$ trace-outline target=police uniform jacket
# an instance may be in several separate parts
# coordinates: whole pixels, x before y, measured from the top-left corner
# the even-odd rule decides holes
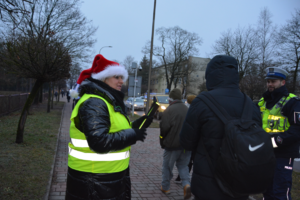
[[[273,135],[278,148],[274,148],[274,152],[276,157],[283,158],[295,158],[299,157],[300,135],[300,98],[292,98],[282,107],[281,114],[286,117],[287,117],[290,124],[290,126],[287,131]],[[266,102],[266,108],[271,109],[276,105],[281,98],[285,96],[289,96],[288,89],[284,86],[276,89],[272,92],[266,91],[263,95],[264,99]]]
[[[114,134],[109,134],[110,120],[107,104],[102,100],[98,98],[89,98],[88,100],[84,101],[78,111],[78,115],[75,119],[75,127],[85,134],[88,143],[91,150],[97,153],[106,153],[123,149],[136,143],[137,140],[136,135],[133,129],[126,129]],[[67,199],[130,199],[130,189],[131,191],[129,172],[128,168],[123,171],[115,173],[91,173],[74,170],[69,167],[68,172],[68,184],[73,184],[72,190],[68,190]],[[98,95],[102,97],[113,106],[115,111],[122,113],[127,119],[125,112],[125,106],[123,102],[124,94],[119,91],[113,89],[103,82],[92,78],[84,80],[79,89],[80,95],[89,94]],[[98,194],[102,194],[99,198]]]
[[[221,143],[224,136],[224,124],[220,120],[199,97],[201,94],[193,100],[189,109],[180,134],[180,141],[182,146],[187,150],[195,151],[195,154],[191,184],[192,193],[199,199],[213,200],[217,199],[222,200],[232,200],[233,198],[223,193],[215,180],[213,172],[215,167],[216,162],[220,152]],[[212,61],[207,65],[206,74],[206,86],[208,91],[216,100],[232,117],[237,118],[241,117],[243,107],[244,97],[239,88],[239,82],[238,67],[237,63],[233,64],[232,58],[228,56],[218,56],[213,59],[217,59],[214,64],[210,64]],[[253,103],[253,112],[249,113],[259,126],[262,122],[260,112],[257,106]],[[213,168],[211,168],[204,149],[203,148],[203,143],[212,162]],[[239,199],[247,199],[247,196]]]

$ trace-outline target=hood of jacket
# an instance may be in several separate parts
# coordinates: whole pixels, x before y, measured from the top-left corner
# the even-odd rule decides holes
[[[215,89],[224,87],[225,88],[234,88],[238,89],[239,87],[239,79],[238,68],[238,64],[235,58],[230,56],[222,55],[217,55],[208,63],[205,75],[206,81],[206,86],[208,91]]]

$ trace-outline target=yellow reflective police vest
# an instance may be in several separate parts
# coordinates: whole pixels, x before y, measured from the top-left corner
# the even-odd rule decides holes
[[[259,105],[262,116],[263,129],[268,133],[271,134],[287,131],[290,125],[287,117],[282,115],[281,111],[282,109],[285,105],[291,98],[296,97],[296,95],[290,93],[288,97],[283,97],[275,104],[271,110],[267,109],[266,107],[266,103],[264,99],[265,98],[261,98],[258,104]]]
[[[108,108],[110,120],[109,134],[113,134],[122,130],[131,128],[130,123],[126,117],[120,113],[115,111],[113,106],[109,103],[103,98],[99,96],[90,94],[84,94],[79,100],[74,108],[70,118],[71,122],[70,129],[70,136],[71,140],[69,144],[68,166],[73,169],[84,172],[97,173],[114,173],[122,171],[128,168],[129,164],[130,154],[130,146],[118,151],[111,152],[107,153],[96,153],[90,149],[84,133],[83,133],[75,127],[74,119],[78,115],[78,111],[81,104],[85,101],[90,98],[98,98],[104,101]]]

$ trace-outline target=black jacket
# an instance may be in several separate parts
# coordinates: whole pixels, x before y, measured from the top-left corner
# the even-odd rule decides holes
[[[160,124],[160,134],[163,138],[164,136],[163,144],[165,149],[168,150],[178,150],[183,149],[180,144],[179,138],[179,134],[188,110],[187,106],[180,100],[176,100],[171,103],[164,112]]]
[[[232,200],[233,198],[224,194],[220,189],[215,180],[213,173],[214,169],[211,169],[202,144],[203,142],[214,167],[220,152],[221,143],[224,136],[224,125],[214,113],[208,108],[204,102],[199,97],[201,94],[194,99],[189,109],[180,134],[181,145],[187,150],[195,151],[194,165],[191,185],[192,193],[199,199],[204,200]],[[239,84],[238,67],[236,62],[232,57],[226,56],[216,56],[209,63],[206,70],[206,84],[208,91],[216,100],[232,117],[239,118],[242,114],[244,98],[243,94],[239,91]],[[260,112],[257,106],[253,102],[253,108],[252,119],[256,121],[260,126],[262,122]],[[248,199],[246,197],[238,199]]]
[[[274,136],[276,144],[277,144],[278,148],[274,148],[274,152],[276,157],[281,158],[299,158],[300,134],[300,98],[292,98],[284,105],[281,111],[282,115],[287,116],[290,126],[288,130],[282,133],[277,134]],[[276,103],[284,96],[289,96],[288,90],[283,86],[277,89],[272,92],[268,92],[268,91],[263,94],[264,99],[266,102],[266,107],[271,110]]]
[[[106,103],[102,100],[98,98],[91,98],[83,102],[79,110],[78,115],[75,119],[75,124],[78,129],[85,134],[90,148],[97,153],[105,153],[112,151],[120,150],[131,145],[135,144],[137,140],[135,132],[133,129],[127,129],[113,134],[109,134],[110,120],[108,109]],[[66,199],[110,199],[114,200],[121,199],[130,199],[130,184],[129,169],[117,173],[107,174],[100,174],[80,172],[69,168],[68,173],[67,190]],[[114,106],[115,111],[119,112],[127,118],[125,113],[122,96],[118,91],[114,90],[104,83],[91,78],[83,82],[80,87],[80,96],[83,96],[84,93],[89,94],[95,94],[105,98],[110,104]]]

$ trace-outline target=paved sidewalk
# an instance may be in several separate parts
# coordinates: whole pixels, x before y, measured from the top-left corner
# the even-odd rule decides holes
[[[160,148],[159,141],[159,129],[155,128],[149,128],[147,131],[148,135],[145,142],[139,142],[132,146],[131,154],[130,167],[132,186],[132,200],[154,200],[183,199],[183,190],[180,184],[177,184],[173,181],[171,181],[171,194],[167,195],[163,194],[160,190],[162,161],[163,150]],[[61,131],[59,135],[58,146],[52,180],[49,196],[48,200],[57,200],[64,199],[66,187],[67,167],[68,150],[70,118],[72,110],[72,100],[68,103],[65,95],[62,99],[60,96],[60,101],[66,101],[61,124]],[[175,166],[174,171],[174,180],[177,176],[177,170]]]

